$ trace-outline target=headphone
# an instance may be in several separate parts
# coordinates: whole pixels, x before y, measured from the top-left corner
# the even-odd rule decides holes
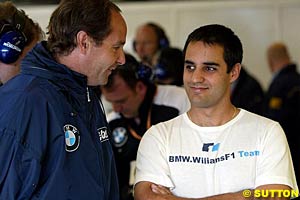
[[[152,22],[148,23],[145,25],[151,27],[154,31],[158,39],[158,48],[159,50],[169,47],[169,40],[165,33],[165,31],[158,25],[154,23],[150,23]],[[133,41],[133,49],[136,53],[136,41]]]
[[[135,73],[137,79],[140,80],[148,82],[153,82],[155,74],[153,72],[152,68],[144,64],[140,63],[139,64],[136,68]]]
[[[167,65],[163,62],[158,62],[155,66],[155,77],[159,79],[164,79],[168,77],[169,75],[169,70],[167,69]]]
[[[25,22],[25,16],[21,11],[17,10],[13,16],[12,19],[13,17],[12,23],[9,23],[9,22],[5,20],[1,20],[0,23],[0,61],[6,64],[10,64],[13,63],[18,60],[19,56],[21,55],[26,43],[27,39],[24,33],[22,32],[24,28]]]
[[[121,77],[123,77],[126,82],[130,82],[132,81],[127,81],[127,79],[133,80],[135,81],[140,80],[146,83],[149,82],[153,82],[154,78],[154,74],[151,67],[142,63],[137,61],[135,57],[128,53],[125,53],[125,58],[126,60],[125,64],[118,66],[117,69],[112,72],[112,74],[117,73],[122,74]]]
[[[170,48],[166,48],[161,51],[159,57],[155,66],[155,70],[154,71],[156,79],[161,80],[169,78],[173,78],[173,84],[178,85],[182,85],[182,82],[184,59],[182,50],[179,49],[174,47],[168,47]]]

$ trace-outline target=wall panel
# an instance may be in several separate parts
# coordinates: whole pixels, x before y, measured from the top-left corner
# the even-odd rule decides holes
[[[132,46],[132,42],[136,28],[141,24],[148,21],[153,21],[162,25],[170,39],[172,45],[177,47],[182,48],[188,34],[200,25],[212,23],[218,23],[226,25],[230,27],[238,34],[242,41],[244,48],[244,63],[247,69],[259,79],[265,89],[268,85],[271,77],[266,61],[265,52],[268,45],[275,41],[284,41],[290,49],[293,60],[297,62],[300,61],[300,27],[299,23],[300,19],[300,0],[219,0],[217,1],[177,1],[155,2],[122,2],[118,3],[122,10],[128,26],[127,44],[125,46],[126,51],[133,53]],[[55,6],[32,6],[23,8],[31,17],[41,24],[42,28],[45,30],[51,13],[55,8]]]

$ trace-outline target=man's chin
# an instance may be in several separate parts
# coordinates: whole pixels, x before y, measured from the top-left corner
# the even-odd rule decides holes
[[[133,116],[129,114],[126,114],[122,113],[123,116],[128,119],[133,118]]]
[[[97,85],[106,85],[108,82],[108,76],[111,74],[108,75],[104,77],[101,77],[103,78],[99,80]]]

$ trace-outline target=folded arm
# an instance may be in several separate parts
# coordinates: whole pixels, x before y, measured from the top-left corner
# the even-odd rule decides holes
[[[200,198],[188,198],[178,197],[172,194],[168,188],[158,185],[154,184],[150,182],[143,181],[136,184],[135,189],[135,200],[257,200],[261,199],[268,200],[268,199],[273,200],[282,200],[291,199],[288,197],[284,197],[283,193],[277,192],[275,191],[290,190],[292,189],[288,186],[279,184],[274,184],[259,186],[255,190],[262,191],[266,192],[263,194],[268,194],[268,197],[260,198],[260,197],[256,198],[254,195],[254,190],[248,190],[245,193],[245,190],[237,192],[222,194],[208,197]],[[256,193],[261,197],[262,192]]]

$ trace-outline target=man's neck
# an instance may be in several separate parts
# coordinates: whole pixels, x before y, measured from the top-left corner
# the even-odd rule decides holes
[[[196,109],[191,108],[187,113],[188,116],[191,121],[196,124],[202,127],[207,127],[220,126],[232,120],[239,113],[239,109],[232,105],[231,105],[226,108],[227,109],[222,109],[222,111],[219,110],[221,109],[202,109],[194,108]]]

